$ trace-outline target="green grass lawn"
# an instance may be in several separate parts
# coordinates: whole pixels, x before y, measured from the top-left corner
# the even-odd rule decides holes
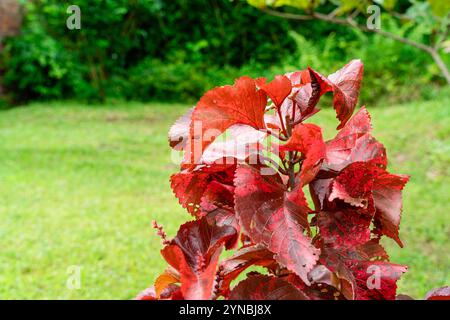
[[[190,218],[172,195],[168,180],[178,167],[172,163],[166,136],[169,126],[188,107],[179,105],[137,104],[98,107],[62,103],[34,105],[0,112],[0,299],[129,299],[151,284],[156,276],[164,269],[165,264],[159,254],[161,244],[150,224],[154,218],[164,226],[170,236],[174,235],[180,223]],[[400,282],[400,292],[422,297],[429,288],[450,284],[449,237],[450,98],[443,98],[438,101],[369,109],[372,115],[376,137],[387,146],[391,172],[411,174],[412,178],[404,193],[404,210],[400,233],[406,247],[400,250],[392,240],[385,241],[393,261],[409,265],[410,269]],[[327,109],[315,116],[315,121],[326,126],[325,137],[333,137],[337,123],[334,118],[334,111]],[[69,266],[81,266],[81,289],[69,290],[66,285]]]

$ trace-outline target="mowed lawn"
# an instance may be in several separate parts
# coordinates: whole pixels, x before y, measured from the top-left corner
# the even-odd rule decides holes
[[[159,252],[161,244],[150,224],[153,218],[163,225],[170,237],[175,234],[179,224],[191,218],[173,196],[168,182],[170,175],[179,169],[171,159],[171,152],[167,143],[166,134],[172,122],[186,110],[188,106],[161,104],[125,104],[118,106],[85,106],[68,103],[33,105],[0,112],[0,299],[129,299],[151,284],[165,266]],[[450,98],[443,98],[438,101],[386,107],[370,108],[375,129],[373,134],[387,146],[391,172],[411,174],[412,178],[404,193],[404,209],[400,232],[406,248],[401,249],[389,238],[385,243],[393,261],[408,265],[410,270],[399,283],[399,291],[420,298],[431,288],[450,283],[449,236]],[[337,123],[332,109],[325,109],[315,116],[315,122],[325,126],[325,137],[333,137]],[[81,267],[81,289],[71,289],[66,286],[72,266]]]

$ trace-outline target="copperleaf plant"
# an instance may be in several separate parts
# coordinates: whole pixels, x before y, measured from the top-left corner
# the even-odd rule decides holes
[[[241,77],[232,85],[214,88],[206,93],[194,107],[176,121],[169,133],[170,147],[184,153],[180,171],[171,177],[171,186],[181,205],[193,216],[193,220],[182,225],[174,238],[169,241],[161,226],[155,224],[164,246],[160,253],[169,265],[151,287],[139,295],[139,299],[296,299],[306,300],[329,299],[395,299],[398,279],[408,270],[406,266],[393,263],[380,243],[381,237],[388,236],[403,246],[399,233],[402,204],[402,189],[408,181],[408,176],[388,172],[386,150],[371,134],[371,118],[366,108],[362,107],[355,112],[363,74],[363,63],[354,59],[340,70],[326,77],[310,68],[276,77],[271,81]],[[337,134],[332,140],[324,141],[321,128],[308,120],[320,110],[317,106],[321,96],[331,91],[338,121]],[[264,273],[251,272],[235,286],[233,282],[251,266],[259,266]],[[220,261],[222,250],[235,250],[234,254]],[[309,203],[304,192],[311,193]]]

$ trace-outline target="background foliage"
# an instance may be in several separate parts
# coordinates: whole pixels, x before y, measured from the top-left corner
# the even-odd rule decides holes
[[[269,76],[311,65],[324,73],[335,71],[352,58],[361,58],[366,66],[361,103],[366,103],[373,117],[375,133],[390,151],[390,169],[413,176],[405,191],[405,204],[401,232],[405,239],[405,250],[386,242],[392,259],[411,267],[400,284],[399,291],[420,298],[431,288],[449,284],[448,188],[450,176],[449,95],[434,63],[426,54],[388,39],[317,21],[303,22],[285,20],[267,15],[243,1],[215,0],[75,0],[24,0],[26,12],[21,35],[4,39],[4,49],[0,54],[0,79],[7,93],[0,97],[0,104],[31,103],[28,107],[0,111],[0,219],[0,244],[0,299],[49,298],[131,298],[151,283],[164,267],[159,254],[160,244],[150,225],[152,218],[164,225],[169,235],[174,236],[179,223],[186,220],[186,213],[173,198],[168,179],[178,167],[171,162],[167,138],[167,129],[205,90],[217,85],[231,82],[239,75]],[[420,39],[428,37],[424,25],[416,29],[398,23],[383,14],[382,27],[393,32],[402,32]],[[66,28],[66,7],[77,2],[82,9],[82,30],[70,31]],[[82,265],[82,289],[67,290],[67,268],[71,265]],[[335,135],[335,112],[329,108],[319,113],[327,140]],[[103,105],[63,101],[30,103],[34,100],[60,100],[107,100]],[[173,100],[183,104],[114,102],[122,99],[135,100]],[[397,5],[408,6],[409,0],[398,0]],[[390,102],[415,100],[398,106]],[[433,101],[423,102],[415,98],[428,98]],[[372,108],[376,102],[381,108]]]
[[[313,65],[321,72],[331,72],[353,57],[365,61],[366,71],[361,101],[370,104],[384,96],[383,101],[394,102],[433,96],[443,82],[431,58],[421,51],[379,36],[370,35],[348,28],[318,21],[297,22],[270,16],[240,0],[106,0],[100,1],[78,0],[82,15],[82,30],[70,30],[66,29],[67,8],[72,2],[55,0],[24,1],[26,11],[21,35],[7,39],[0,60],[0,67],[4,74],[2,80],[7,92],[6,98],[9,102],[20,103],[36,100],[71,99],[86,100],[124,99],[145,101],[154,100],[194,102],[206,90],[214,86],[232,82],[238,75],[267,76],[286,71],[290,71]],[[397,34],[407,33],[409,38],[418,39],[428,37],[426,23],[413,28],[407,23],[401,25],[387,15],[382,15],[382,27]],[[396,5],[409,7],[409,0],[400,0]],[[427,6],[415,10],[431,10]]]

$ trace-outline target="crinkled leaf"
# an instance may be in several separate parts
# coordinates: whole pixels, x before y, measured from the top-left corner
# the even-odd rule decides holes
[[[376,166],[362,162],[356,162],[349,165],[337,176],[332,185],[332,191],[329,197],[329,201],[333,201],[335,199],[340,199],[353,206],[358,207],[367,208],[372,195],[372,191],[374,187],[374,179],[383,171]]]
[[[340,199],[353,206],[365,208],[374,206],[376,210],[375,219],[375,223],[378,228],[377,231],[392,238],[401,246],[403,246],[398,234],[402,208],[402,190],[409,178],[405,175],[399,175],[391,174],[374,164],[365,162],[355,162],[346,167],[337,177],[334,181],[332,187],[332,191],[329,197],[329,201],[336,199]]]
[[[382,261],[373,261],[361,260],[366,258],[357,251],[337,249],[327,247],[322,249],[321,262],[337,275],[340,279],[344,279],[350,286],[340,289],[347,299],[364,300],[394,300],[396,296],[397,281],[407,270],[406,266],[391,263]]]
[[[339,280],[339,290],[342,294],[347,300],[353,300],[355,297],[355,280],[354,276],[345,263],[345,261],[349,258],[346,251],[344,251],[340,248],[334,248],[329,245],[324,245],[321,249],[320,263],[326,266],[330,271],[334,273]]]
[[[410,178],[406,175],[399,175],[383,172],[375,178],[373,189],[373,200],[377,211],[375,217],[377,225],[381,233],[393,239],[402,247],[403,245],[399,237],[399,230],[402,208],[402,189]]]
[[[317,217],[318,225],[320,229],[320,233],[325,242],[335,247],[346,247],[351,248],[369,241],[370,237],[370,223],[372,219],[372,216],[356,210],[348,209],[346,210],[331,212],[319,212]]]
[[[214,224],[218,226],[218,227],[222,227],[226,226],[231,227],[235,229],[235,235],[229,238],[225,243],[225,248],[230,249],[236,247],[239,239],[240,230],[240,226],[236,216],[232,207],[227,206],[223,205],[208,212],[205,217],[210,224]]]
[[[192,214],[197,216],[201,213],[200,206],[201,200],[207,191],[211,199],[211,190],[207,188],[214,180],[214,184],[219,183],[232,186],[234,177],[235,165],[224,165],[216,165],[212,166],[208,165],[202,165],[198,166],[193,170],[184,170],[171,176],[171,186],[175,195],[179,200],[180,204]]]
[[[323,169],[338,172],[351,163],[359,161],[370,161],[377,164],[381,167],[387,167],[387,161],[385,147],[370,135],[371,128],[370,117],[366,109],[362,107],[346,124],[339,132],[334,139],[326,142],[326,160]]]
[[[291,283],[311,300],[345,300],[344,295],[339,291],[341,290],[343,281],[336,276],[336,275],[323,265],[317,265],[308,275],[312,284],[307,287],[299,277],[294,274],[290,274],[286,277],[282,278]]]
[[[292,191],[288,191],[284,185],[279,175],[263,176],[256,169],[249,166],[237,166],[235,182],[235,210],[244,232],[256,243],[264,244],[268,249],[276,254],[275,258],[279,263],[298,274],[304,282],[308,284],[307,273],[314,267],[319,255],[319,250],[312,245],[310,239],[303,233],[308,227],[307,215],[310,210],[307,206],[306,200],[300,187],[296,188]]]
[[[227,207],[234,208],[234,186],[226,184],[213,180],[208,184],[206,189],[204,192],[200,201],[200,205],[201,215],[204,213],[208,213],[222,207]]]

